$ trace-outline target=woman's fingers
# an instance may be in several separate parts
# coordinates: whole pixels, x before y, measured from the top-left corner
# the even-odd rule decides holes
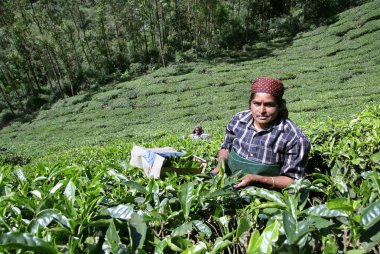
[[[235,184],[234,187],[238,189],[241,188],[246,187],[251,184],[254,180],[254,178],[255,176],[251,174],[248,174],[244,176],[243,177],[240,183]]]
[[[241,182],[237,183],[234,187],[236,188],[240,188],[245,187],[249,185],[250,185],[252,176],[251,174],[248,174],[243,177]]]
[[[216,167],[210,172],[215,175],[219,173],[220,169],[219,167]]]

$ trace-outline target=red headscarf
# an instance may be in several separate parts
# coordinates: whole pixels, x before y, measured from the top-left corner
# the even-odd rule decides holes
[[[284,88],[282,81],[278,79],[269,77],[259,77],[261,78],[256,78],[252,83],[252,92],[255,93],[266,93],[270,94],[275,97],[282,98],[285,89]]]

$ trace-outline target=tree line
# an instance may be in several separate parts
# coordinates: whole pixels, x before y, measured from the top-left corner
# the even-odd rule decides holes
[[[240,50],[248,45],[278,37],[290,36],[324,22],[337,13],[360,2],[352,0],[220,0],[1,0],[0,6],[0,128],[18,116],[31,114],[45,104],[67,96],[72,96],[85,89],[95,88],[116,80],[126,80],[154,68],[184,61],[193,61],[200,57],[212,57],[224,50]]]

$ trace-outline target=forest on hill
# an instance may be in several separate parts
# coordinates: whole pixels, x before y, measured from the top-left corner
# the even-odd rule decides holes
[[[255,43],[281,37],[293,36],[297,33],[331,21],[336,13],[366,1],[345,0],[319,1],[289,0],[257,0],[224,1],[218,0],[206,1],[188,0],[184,1],[170,0],[161,1],[79,0],[62,1],[58,0],[5,0],[0,3],[0,127],[6,126],[15,118],[30,120],[33,114],[43,106],[65,97],[76,95],[81,90],[96,89],[110,82],[128,80],[147,72],[169,64],[198,60],[196,59],[214,57],[226,50],[238,50],[247,51]]]

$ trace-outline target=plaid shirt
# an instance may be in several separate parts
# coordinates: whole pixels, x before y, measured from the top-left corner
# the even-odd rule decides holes
[[[282,119],[274,123],[271,127],[259,132],[254,127],[252,114],[249,109],[236,114],[228,124],[226,129],[226,133],[221,148],[229,150],[233,149],[242,157],[259,163],[272,165],[276,164],[281,166],[281,175],[289,176],[294,179],[298,179],[303,178],[308,159],[308,155],[310,148],[310,144],[306,137],[294,122],[288,119]]]

